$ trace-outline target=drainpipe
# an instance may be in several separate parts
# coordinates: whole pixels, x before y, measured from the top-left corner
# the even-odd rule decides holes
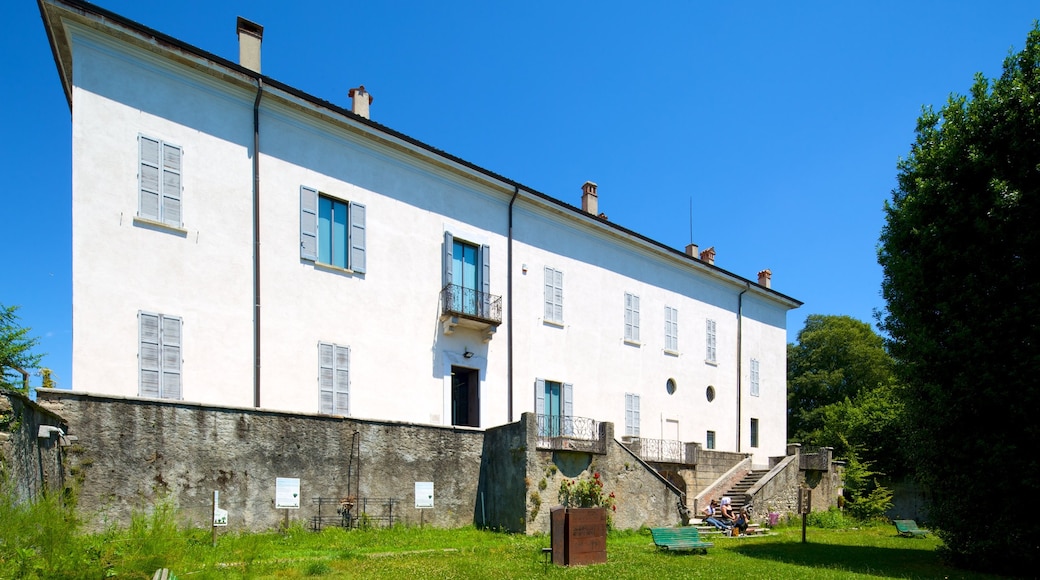
[[[737,439],[737,453],[741,452],[742,401],[742,314],[743,296],[750,288],[750,283],[747,283],[747,287],[738,294],[737,345],[737,427],[736,431]]]
[[[253,322],[254,362],[253,376],[254,380],[254,398],[253,403],[255,408],[260,408],[261,362],[261,349],[260,327],[261,307],[260,284],[260,177],[259,154],[259,105],[263,91],[263,85],[262,78],[257,77],[257,92],[253,107],[253,215],[253,280],[254,318]]]
[[[509,203],[508,210],[507,279],[507,404],[507,422],[513,423],[513,312],[512,303],[513,285],[512,281],[513,273],[513,207],[519,192],[518,186],[514,186],[514,193]]]

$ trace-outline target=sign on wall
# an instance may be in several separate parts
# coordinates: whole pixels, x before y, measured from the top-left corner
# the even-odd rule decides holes
[[[432,508],[434,507],[434,482],[415,482],[415,508],[419,509]]]
[[[276,490],[275,507],[283,509],[299,509],[300,505],[300,478],[282,478],[280,477],[276,479]]]

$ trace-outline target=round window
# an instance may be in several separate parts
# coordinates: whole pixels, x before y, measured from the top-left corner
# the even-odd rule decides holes
[[[674,394],[676,390],[677,386],[675,380],[671,378],[669,378],[666,383],[666,389],[668,394]]]
[[[714,387],[709,385],[706,390],[706,397],[708,402],[712,402],[714,400],[715,396],[715,391]]]

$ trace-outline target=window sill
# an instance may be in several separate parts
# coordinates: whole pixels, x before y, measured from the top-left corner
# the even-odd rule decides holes
[[[717,361],[705,360],[705,364],[715,367],[719,366]]]
[[[562,322],[552,321],[554,320],[543,319],[543,325],[563,329],[565,328],[565,324]]]
[[[636,347],[641,347],[641,342],[634,340],[628,339],[624,339],[623,342],[626,345]]]
[[[681,354],[677,351],[668,349],[664,349],[663,353],[668,356],[677,357],[681,356],[679,355]]]
[[[166,232],[186,238],[188,234],[187,230],[180,227],[174,226],[168,224],[137,216],[133,217],[133,224],[136,226],[154,230]]]
[[[314,261],[312,263],[316,270],[317,269],[341,274],[350,275],[356,274],[354,270],[343,268],[333,265]]]

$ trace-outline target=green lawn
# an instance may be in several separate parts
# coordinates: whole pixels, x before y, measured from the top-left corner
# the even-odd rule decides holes
[[[945,566],[934,553],[939,541],[933,537],[918,539],[898,537],[892,525],[850,530],[808,529],[808,543],[801,544],[801,528],[784,528],[767,537],[713,538],[717,545],[706,553],[670,553],[656,550],[648,532],[613,533],[608,540],[608,562],[600,565],[568,568],[544,565],[540,548],[549,546],[549,536],[526,537],[474,530],[406,529],[351,531],[330,528],[318,534],[297,529],[286,534],[228,535],[221,537],[216,548],[211,547],[208,534],[194,532],[180,554],[170,556],[177,561],[173,571],[180,580],[200,578],[370,578],[420,579],[431,578],[712,578],[977,578],[981,576]]]

